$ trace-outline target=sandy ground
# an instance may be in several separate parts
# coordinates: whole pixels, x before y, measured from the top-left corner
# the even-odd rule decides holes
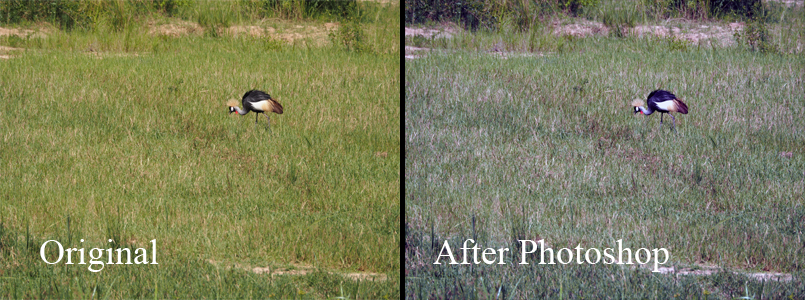
[[[219,34],[234,36],[246,35],[256,37],[269,37],[291,44],[298,42],[304,44],[309,43],[313,46],[324,46],[330,43],[328,34],[339,27],[339,23],[328,23],[312,25],[295,24],[280,20],[263,20],[257,25],[236,25],[219,29]],[[205,29],[197,23],[178,19],[172,19],[163,24],[153,21],[147,22],[146,26],[149,34],[173,37],[190,36],[198,36],[203,35]],[[56,29],[47,23],[34,30],[28,29],[21,29],[0,27],[0,36],[16,36],[24,38],[34,37],[45,38]],[[20,48],[0,46],[0,59],[8,59],[14,56],[9,52],[25,50]],[[132,54],[117,54],[103,53],[90,49],[88,53],[99,58],[110,56],[129,56]]]
[[[309,42],[317,46],[326,45],[329,41],[328,33],[338,29],[338,23],[325,23],[321,25],[305,25],[293,24],[278,20],[263,20],[259,24],[251,25],[236,25],[219,29],[219,34],[234,36],[246,35],[256,37],[267,37],[274,38],[292,44],[297,41]],[[157,24],[153,22],[148,24],[149,30],[149,34],[176,37],[191,35],[202,35],[204,32],[204,28],[194,22],[182,20],[172,20],[165,24]]]
[[[46,25],[36,30],[24,29],[8,28],[0,27],[0,36],[17,36],[22,38],[35,37],[46,37],[53,29]],[[0,46],[0,59],[9,59],[13,57],[10,52],[21,51],[25,49],[4,46]]]
[[[712,22],[710,23],[704,23],[679,19],[669,21],[667,25],[639,25],[628,29],[628,35],[643,37],[650,35],[657,37],[664,38],[676,37],[690,42],[694,44],[704,44],[716,46],[730,46],[735,43],[734,36],[736,32],[742,31],[745,25],[744,23],[733,23],[725,24]],[[607,36],[611,30],[602,23],[586,20],[582,20],[569,24],[561,24],[558,22],[553,23],[554,34],[562,36],[567,35],[582,37],[597,35]]]
[[[8,52],[15,51],[25,50],[21,48],[8,47],[6,46],[0,46],[0,59],[8,59],[12,57]]]
[[[9,36],[13,35],[21,37],[44,37],[50,33],[51,29],[47,26],[42,26],[40,29],[36,30],[25,29],[7,28],[0,27],[0,36]]]
[[[258,274],[270,274],[270,276],[287,275],[305,275],[316,271],[315,267],[302,265],[294,265],[290,267],[277,267],[273,268],[267,267],[257,267],[238,264],[230,265],[228,264],[223,267],[227,269],[232,267],[252,272]],[[338,272],[330,272],[328,273],[341,275],[356,280],[367,280],[384,281],[388,279],[386,274],[366,272],[340,273]],[[210,260],[207,261],[210,263],[217,266],[221,266],[223,263]]]
[[[677,277],[682,276],[687,276],[691,275],[696,276],[702,276],[713,275],[723,270],[721,268],[714,266],[697,266],[695,267],[685,267],[677,269],[674,267],[662,267],[658,268],[658,272],[662,274],[672,274]],[[749,272],[734,272],[737,274],[742,274],[759,281],[766,281],[770,280],[787,282],[792,280],[793,278],[792,274],[772,272],[759,272],[755,273]],[[652,266],[644,265],[643,268],[653,268]]]

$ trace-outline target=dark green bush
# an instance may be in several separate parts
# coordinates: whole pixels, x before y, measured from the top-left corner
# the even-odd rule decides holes
[[[187,8],[195,5],[203,9],[181,17],[189,19],[196,19],[205,28],[218,28],[229,23],[229,20],[239,15],[258,18],[275,17],[299,19],[308,18],[319,18],[343,20],[361,16],[356,0],[325,1],[321,0],[241,0],[224,6],[232,10],[223,12],[210,2],[196,2],[196,0],[120,0],[112,1],[72,0],[0,0],[0,22],[9,23],[32,22],[50,22],[61,29],[70,30],[77,27],[91,29],[101,25],[106,25],[119,32],[129,25],[133,18],[152,13],[163,14],[167,16],[177,16],[183,11],[187,13]]]
[[[615,9],[611,9],[601,12],[602,16],[601,20],[604,25],[610,28],[610,36],[623,37],[626,35],[628,27],[634,27],[637,23],[640,14],[637,10],[629,8],[622,7]]]
[[[178,12],[181,7],[189,6],[191,0],[153,0],[153,7],[159,11],[164,13],[168,16],[175,16]]]
[[[709,17],[721,18],[726,16],[735,17],[739,17],[743,16],[749,18],[753,18],[755,14],[756,14],[762,10],[761,0],[711,0],[709,4]],[[699,0],[699,2],[706,2],[703,0]]]
[[[459,0],[413,0],[405,2],[405,20],[406,24],[430,22],[444,22],[448,21],[458,23],[468,29],[473,30],[480,28],[496,29],[503,22],[507,22],[514,28],[520,31],[525,31],[541,21],[542,17],[562,11],[572,15],[579,15],[584,9],[598,6],[599,0],[525,0],[503,1]]]
[[[759,14],[763,14],[765,9],[760,0],[651,0],[646,2],[646,13],[656,18],[662,18],[681,17],[695,19],[705,19],[712,18],[728,20],[741,20],[752,19]]]
[[[70,29],[77,25],[86,21],[86,17],[82,16],[81,12],[79,9],[79,3],[75,1],[65,0],[33,1],[23,0],[3,0],[0,4],[0,16],[5,23],[17,23],[23,21],[46,21],[55,24],[64,29]]]
[[[488,3],[480,0],[468,0],[464,1],[458,0],[413,0],[411,1],[405,1],[405,22],[409,24],[415,23],[432,22],[440,22],[451,21],[463,24],[468,28],[476,29],[481,25],[488,27],[494,26],[497,22],[492,14],[492,12],[487,6]]]
[[[586,9],[592,8],[598,6],[600,1],[598,0],[567,0],[563,1],[559,1],[559,6],[563,9],[567,11],[571,14],[575,16],[581,15],[584,11]]]
[[[220,9],[209,9],[211,10],[198,14],[196,21],[198,22],[199,26],[204,27],[206,36],[215,37],[219,37],[219,30],[229,27],[230,21],[226,12]]]
[[[275,17],[277,16],[289,18],[316,18],[321,17],[343,19],[350,17],[358,10],[356,0],[331,1],[317,0],[255,0],[244,0],[245,6],[253,7],[259,10],[260,17]],[[258,5],[251,5],[256,3]]]
[[[342,22],[337,31],[332,31],[328,34],[331,41],[334,45],[343,46],[347,51],[362,52],[367,52],[371,51],[371,47],[365,40],[364,33],[358,17],[354,17]]]
[[[327,1],[323,0],[310,0],[305,3],[305,17],[316,17],[321,15],[330,16],[334,16],[342,18],[347,18],[355,15],[358,10],[356,0]]]
[[[778,48],[774,45],[773,40],[764,22],[758,20],[754,20],[747,23],[743,33],[739,32],[735,33],[736,40],[743,42],[753,51],[764,53],[774,53],[778,52]]]

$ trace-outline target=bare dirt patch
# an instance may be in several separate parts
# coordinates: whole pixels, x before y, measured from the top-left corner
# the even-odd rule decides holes
[[[139,53],[135,53],[113,52],[101,52],[92,50],[85,52],[89,55],[95,58],[100,59],[109,58],[130,57],[139,57],[140,55]]]
[[[724,270],[716,266],[697,265],[690,267],[682,267],[678,268],[674,267],[661,267],[656,270],[662,274],[669,274],[677,276],[675,277],[684,276],[706,276],[713,275]],[[786,282],[793,280],[792,274],[773,272],[747,272],[733,271],[734,273],[745,275],[756,280],[765,281],[770,280]],[[653,269],[653,267],[648,265],[641,265],[641,267]]]
[[[236,36],[243,35],[247,35],[255,37],[260,37],[276,33],[276,29],[270,27],[266,28],[259,26],[232,26],[228,28],[227,27],[226,31],[229,35]]]
[[[51,29],[45,25],[41,28],[36,30],[26,29],[8,28],[0,27],[0,36],[16,36],[24,38],[30,37],[34,37],[39,38],[46,37],[50,33]]]
[[[435,38],[450,38],[464,30],[454,23],[445,23],[438,26],[429,28],[423,28],[405,27],[405,36],[421,36],[428,39]]]
[[[225,28],[218,29],[218,33],[232,36],[271,37],[292,44],[301,40],[303,44],[309,42],[316,46],[322,46],[329,43],[328,33],[339,28],[338,23],[325,23],[321,25],[307,25],[289,24],[286,22],[274,20],[264,20],[259,23],[252,25],[235,25]],[[206,30],[197,23],[178,19],[176,20],[171,20],[163,24],[159,24],[154,21],[148,23],[149,34],[176,37],[192,35],[202,35]]]
[[[562,24],[558,21],[554,21],[552,24],[554,34],[560,36],[569,35],[579,37],[586,37],[596,35],[602,35],[606,36],[609,35],[609,28],[604,25],[603,23],[591,21],[583,19],[579,19],[574,22],[569,24]]]
[[[410,46],[405,46],[405,58],[408,59],[414,59],[423,57],[430,50],[429,48],[425,48]]]
[[[9,59],[13,57],[9,52],[15,51],[19,51],[24,50],[23,48],[19,48],[3,46],[0,46],[0,59]]]
[[[392,1],[390,0],[356,0],[359,2],[375,2],[383,5],[387,5],[392,3]],[[397,1],[393,1],[396,2],[399,4],[399,2]]]
[[[173,37],[177,37],[191,35],[199,35],[203,34],[204,30],[200,25],[194,22],[187,21],[183,20],[173,20],[169,23],[165,24],[158,24],[151,22],[148,24],[149,30],[149,34],[154,35],[161,35]]]
[[[801,6],[805,5],[805,1],[801,0],[768,0],[771,2],[778,2],[788,7]]]
[[[272,37],[277,38],[291,44],[301,40],[303,44],[309,42],[316,46],[322,46],[330,43],[328,34],[332,31],[337,30],[339,26],[337,23],[326,23],[322,25],[301,25],[285,26],[285,28],[280,27],[279,29],[275,29],[275,33],[271,34]]]
[[[236,264],[232,265],[225,265],[226,270],[232,267],[252,272],[258,274],[270,274],[270,276],[295,275],[305,275],[313,273],[317,271],[317,269],[311,266],[299,265],[293,265],[289,267],[253,267],[240,264]],[[329,272],[327,273],[341,275],[354,280],[361,280],[384,281],[388,279],[386,274],[366,272],[343,273],[335,272]],[[219,267],[222,263],[211,260],[206,260],[210,263]]]
[[[25,37],[34,32],[32,31],[34,30],[17,29],[11,28],[6,28],[0,27],[0,36],[9,36],[13,35],[21,37]]]
[[[734,34],[739,31],[742,31],[745,25],[744,23],[730,23],[726,25],[686,23],[680,26],[674,26],[640,25],[630,29],[629,33],[639,37],[650,35],[662,38],[676,37],[690,42],[694,44],[706,44],[713,45],[713,42],[717,42],[717,46],[730,46],[735,44]]]
[[[727,24],[715,23],[701,23],[680,19],[675,19],[671,24],[665,25],[638,25],[627,30],[627,34],[639,37],[652,36],[660,38],[671,38],[675,37],[696,44],[706,44],[714,46],[730,46],[735,43],[734,34],[739,31],[742,31],[745,25],[744,23],[731,23]],[[597,35],[608,36],[611,30],[601,22],[590,21],[585,19],[577,18],[570,21],[561,21],[557,20],[552,22],[553,32],[555,35],[564,36],[568,35],[579,37],[587,37]]]
[[[496,57],[502,59],[506,59],[518,57],[541,57],[545,55],[541,53],[520,52],[512,51],[490,51],[489,53],[494,57]]]

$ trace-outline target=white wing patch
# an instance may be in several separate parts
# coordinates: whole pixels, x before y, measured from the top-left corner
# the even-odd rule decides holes
[[[252,104],[254,108],[263,112],[267,112],[270,111],[270,106],[269,101],[265,100],[261,100],[263,101],[253,102]]]
[[[656,103],[657,108],[660,110],[675,112],[677,111],[677,107],[673,100],[669,100],[665,101]]]

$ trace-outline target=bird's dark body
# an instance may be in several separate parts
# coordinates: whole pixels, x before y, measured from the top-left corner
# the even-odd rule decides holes
[[[242,99],[242,103],[245,109],[253,111],[257,113],[265,113],[267,109],[264,107],[258,107],[256,104],[262,101],[268,101],[272,104],[271,107],[272,111],[278,114],[282,114],[283,107],[268,94],[264,92],[257,90],[250,90],[244,94]]]
[[[647,103],[650,109],[658,111],[662,113],[675,112],[679,112],[683,114],[687,114],[687,106],[673,94],[667,91],[663,90],[655,90],[648,95]],[[674,105],[674,109],[667,109],[667,106],[663,105],[663,106],[657,105],[667,101],[673,101]]]

